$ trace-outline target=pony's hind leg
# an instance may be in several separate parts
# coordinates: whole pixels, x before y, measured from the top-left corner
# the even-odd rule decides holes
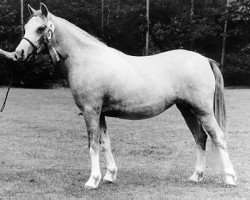
[[[102,150],[103,152],[104,150],[104,155],[107,168],[107,171],[103,179],[103,180],[108,182],[112,182],[116,181],[117,170],[118,170],[115,162],[111,151],[110,140],[107,132],[107,128],[105,118],[105,116],[101,114],[100,120],[101,132],[101,137],[100,142]]]
[[[219,126],[213,113],[211,111],[210,113],[204,114],[200,116],[200,121],[205,130],[211,137],[216,149],[216,152],[218,152],[222,165],[225,175],[225,183],[228,185],[236,185],[237,178],[233,166],[229,157],[228,150],[227,148],[225,135]]]
[[[207,135],[205,131],[203,129],[199,121],[194,114],[190,112],[190,110],[186,107],[182,105],[177,105],[177,107],[180,111],[186,122],[189,128],[192,133],[196,143],[197,147],[197,153],[196,164],[195,169],[193,174],[190,178],[191,181],[198,182],[202,181],[204,177],[205,163],[205,153],[206,147]]]

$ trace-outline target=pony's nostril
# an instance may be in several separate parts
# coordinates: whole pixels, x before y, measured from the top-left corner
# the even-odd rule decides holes
[[[17,49],[15,55],[14,56],[17,60],[22,61],[24,58],[24,49],[19,49],[21,50]]]
[[[23,59],[24,55],[24,50],[22,48],[21,52],[21,56]]]

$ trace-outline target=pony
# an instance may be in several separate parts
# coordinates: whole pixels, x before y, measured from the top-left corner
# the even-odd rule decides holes
[[[155,55],[138,57],[125,54],[108,46],[89,34],[66,20],[51,14],[46,6],[41,3],[38,11],[27,5],[31,16],[25,27],[25,34],[16,49],[16,58],[20,61],[26,60],[40,49],[47,45],[52,51],[57,59],[61,57],[62,63],[66,66],[69,84],[76,104],[82,113],[87,127],[89,151],[91,163],[91,174],[84,187],[91,189],[97,188],[101,180],[101,176],[99,160],[100,149],[103,148],[107,170],[103,180],[110,182],[116,181],[117,171],[117,166],[111,151],[110,140],[108,135],[105,117],[113,117],[132,120],[138,120],[153,117],[163,112],[175,104],[184,118],[193,136],[197,146],[197,157],[195,169],[190,179],[195,182],[199,182],[204,178],[205,162],[205,155],[207,135],[210,136],[223,167],[226,185],[236,185],[237,178],[228,153],[225,129],[226,122],[224,97],[223,93],[224,85],[222,75],[216,62],[197,53],[185,50],[173,50]]]

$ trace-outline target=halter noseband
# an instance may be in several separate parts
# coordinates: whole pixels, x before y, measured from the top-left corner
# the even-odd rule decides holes
[[[37,47],[32,41],[25,37],[24,37],[21,39],[28,41],[33,48],[34,50],[33,51],[37,52],[37,51],[40,47],[41,46]]]

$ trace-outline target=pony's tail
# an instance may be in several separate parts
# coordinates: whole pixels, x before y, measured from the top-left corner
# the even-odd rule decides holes
[[[219,64],[215,61],[211,59],[209,59],[209,61],[210,65],[215,77],[215,84],[214,103],[214,113],[218,124],[225,135],[226,137],[226,112],[224,94],[224,81],[221,72],[219,68]]]
[[[219,126],[223,132],[226,143],[227,143],[226,124],[226,112],[224,94],[224,82],[222,74],[219,68],[219,64],[215,61],[211,59],[209,59],[209,62],[212,70],[214,74],[215,80],[215,84],[214,103],[214,111],[215,117]],[[212,145],[212,149],[213,153],[216,158],[217,165],[218,164],[222,164],[219,162],[219,156],[218,147],[217,149],[214,142],[213,139],[211,143]]]

